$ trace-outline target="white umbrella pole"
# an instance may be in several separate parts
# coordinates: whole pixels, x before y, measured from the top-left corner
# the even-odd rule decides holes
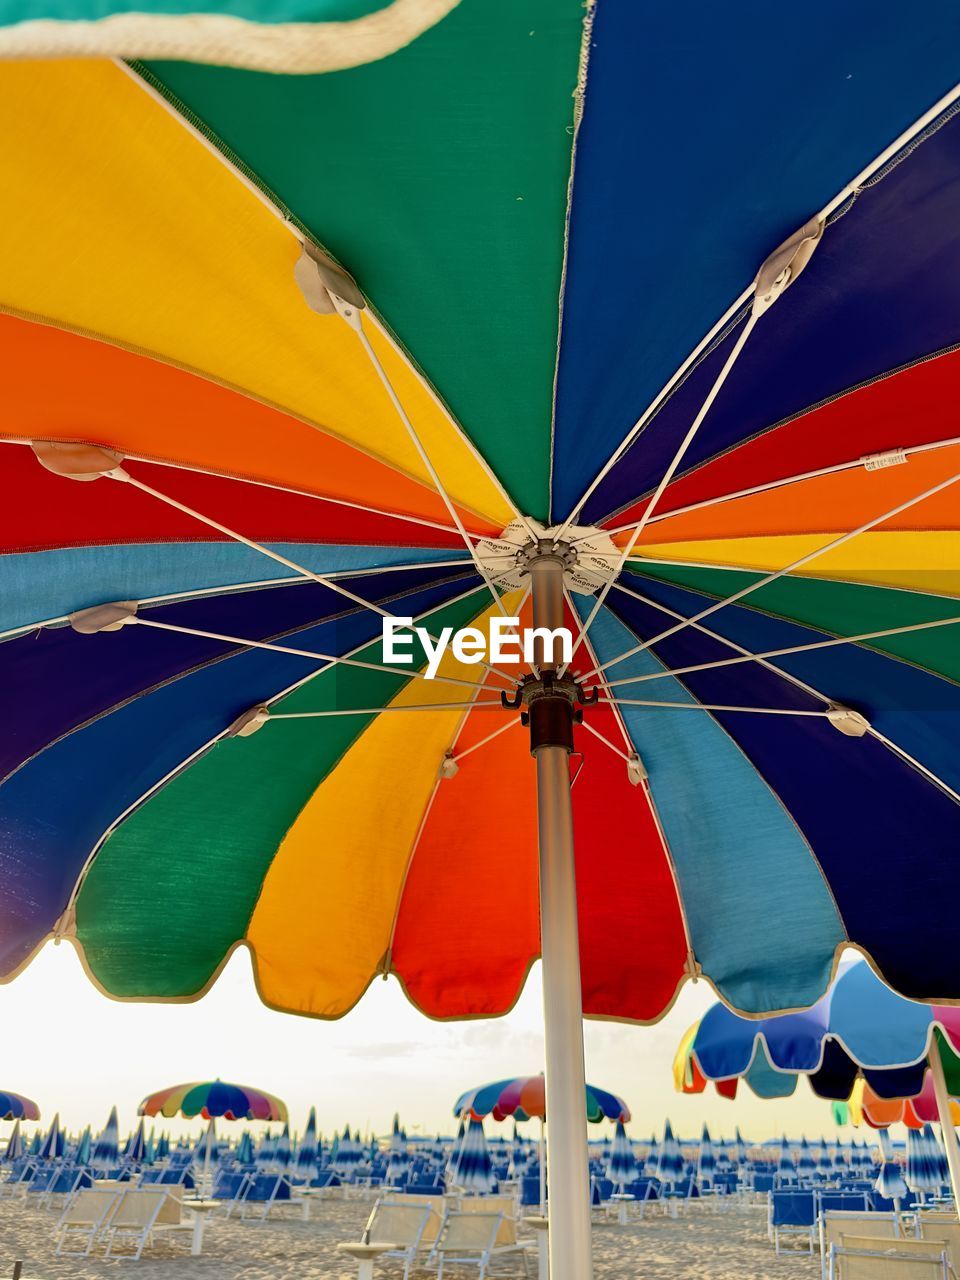
[[[549,1207],[550,1280],[590,1280],[593,1274],[586,1124],[585,1085],[577,903],[568,746],[562,743],[566,733],[572,736],[573,706],[569,699],[555,696],[543,698],[543,705],[530,704],[531,743],[537,767],[541,935],[545,1036],[546,1104],[549,1133],[547,1152]],[[553,630],[564,625],[563,558],[541,545],[541,553],[530,561],[534,626]],[[548,661],[538,640],[537,667],[544,676],[556,671],[556,664]]]
[[[204,1158],[204,1195],[209,1196],[212,1189],[211,1172],[211,1151],[214,1139],[215,1131],[215,1122],[211,1115],[208,1126],[206,1138]]]
[[[948,1162],[951,1186],[954,1199],[955,1211],[960,1212],[960,1148],[957,1143],[957,1137],[951,1114],[950,1101],[936,1032],[931,1037],[929,1061],[933,1078],[935,1095],[943,1140]]]

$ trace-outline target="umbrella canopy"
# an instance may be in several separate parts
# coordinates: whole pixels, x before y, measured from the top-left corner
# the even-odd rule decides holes
[[[496,1187],[496,1180],[483,1128],[482,1121],[471,1115],[457,1156],[456,1165],[451,1176],[453,1184],[464,1190],[480,1193],[490,1192]]]
[[[157,1141],[155,1151],[155,1159],[158,1161],[166,1159],[169,1155],[170,1149],[169,1139],[166,1133],[161,1133]]]
[[[607,1175],[610,1180],[621,1188],[636,1177],[637,1169],[637,1162],[631,1142],[626,1133],[623,1121],[618,1119],[612,1147],[607,1164]]]
[[[791,1145],[784,1135],[781,1142],[779,1157],[776,1174],[783,1179],[790,1180],[797,1178],[797,1166],[793,1156]]]
[[[290,1165],[292,1158],[292,1151],[288,1124],[284,1124],[283,1128],[277,1139],[272,1155],[272,1162],[279,1169],[284,1170]]]
[[[352,1137],[349,1126],[345,1126],[343,1133],[339,1140],[335,1155],[331,1161],[332,1166],[337,1173],[348,1175],[355,1171],[356,1167],[363,1161],[364,1155],[363,1150],[359,1142]]]
[[[908,1193],[908,1188],[904,1180],[901,1167],[895,1156],[891,1139],[886,1131],[881,1131],[879,1135],[882,1157],[881,1169],[875,1184],[878,1193],[891,1201],[897,1202]]]
[[[169,1118],[178,1114],[186,1118],[201,1116],[205,1119],[220,1117],[230,1120],[238,1119],[288,1122],[287,1106],[278,1098],[262,1090],[218,1080],[214,1081],[174,1085],[147,1096],[139,1105],[138,1114],[151,1116],[162,1115]]]
[[[499,1121],[511,1116],[520,1121],[536,1118],[546,1119],[545,1077],[540,1075],[497,1081],[471,1089],[460,1096],[454,1104],[454,1116],[466,1115],[481,1119],[488,1115]],[[629,1122],[631,1115],[626,1103],[615,1095],[587,1083],[585,1096],[587,1119],[594,1124],[604,1119]]]
[[[589,1275],[589,1218],[559,1171],[585,1158],[579,1013],[647,1022],[664,1015],[684,978],[704,973],[732,1006],[754,1014],[804,1006],[823,994],[838,947],[851,940],[908,996],[960,997],[950,894],[902,895],[903,882],[939,887],[960,838],[957,534],[957,224],[956,5],[846,0],[825,24],[807,24],[800,58],[791,6],[746,7],[569,0],[289,0],[127,4],[125,0],[5,0],[0,21],[0,106],[19,129],[2,156],[1,325],[6,364],[3,472],[10,510],[1,555],[4,706],[0,979],[17,973],[50,935],[72,937],[97,983],[120,997],[196,998],[239,941],[251,947],[261,996],[273,1007],[329,1018],[346,1013],[378,972],[393,971],[421,1010],[438,1017],[504,1014],[543,954],[553,1135],[555,1269]],[[571,663],[477,664],[463,648],[438,657],[424,634],[405,652],[384,637],[383,613],[443,634],[506,612],[529,628],[528,585],[542,622],[577,636]],[[503,883],[514,890],[461,919],[462,885]],[[321,896],[349,907],[330,917],[303,908]],[[538,914],[537,804],[546,834]],[[567,756],[575,746],[582,765],[572,794]],[[459,917],[453,939],[434,922]]]
[[[827,994],[807,1011],[757,1020],[738,1017],[718,1001],[683,1038],[674,1062],[674,1081],[683,1093],[701,1093],[711,1079],[720,1093],[735,1097],[739,1079],[744,1079],[753,1092],[764,1099],[793,1093],[799,1074],[807,1075],[814,1093],[827,1098],[850,1098],[859,1075],[880,1099],[918,1098],[924,1091],[933,1039],[940,1045],[947,1086],[952,1094],[960,1093],[960,1038],[960,1009],[916,1003],[898,996],[882,983],[864,961],[845,962]]]
[[[8,1091],[0,1091],[0,1120],[39,1120],[40,1112],[36,1103],[27,1097]]]
[[[906,1183],[911,1190],[921,1193],[939,1190],[942,1185],[942,1181],[936,1159],[922,1131],[909,1130],[907,1137],[907,1158],[905,1174]]]
[[[237,1163],[241,1165],[248,1165],[254,1163],[255,1157],[253,1140],[249,1131],[244,1130],[238,1142],[234,1156]],[[299,1157],[298,1152],[298,1172],[300,1172]]]
[[[741,1134],[739,1126],[737,1126],[735,1132],[735,1136],[734,1159],[737,1164],[744,1164],[747,1158],[747,1146]]]
[[[800,1176],[809,1175],[815,1172],[816,1168],[816,1160],[810,1149],[807,1139],[804,1136],[801,1140],[799,1152],[796,1164],[797,1171]]]

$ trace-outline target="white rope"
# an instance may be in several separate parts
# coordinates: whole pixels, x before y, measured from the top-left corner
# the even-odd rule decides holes
[[[346,307],[336,304],[341,315],[345,313],[349,316],[347,322],[358,337],[362,347],[386,392],[396,413],[406,430],[465,544],[495,603],[504,617],[509,616],[500,593],[494,585],[487,568],[470,539],[458,511],[425,448],[419,435],[364,329],[360,315],[356,307]]]
[[[630,657],[642,652],[731,604],[743,599],[754,592],[803,567],[824,554],[837,548],[956,483],[960,476],[957,472],[920,493],[810,552],[784,567],[769,574],[729,596],[715,602],[700,612],[670,628],[649,640],[642,642],[616,657],[603,663],[593,671],[586,673],[583,679],[587,679]],[[728,568],[732,566],[717,566]]]
[[[609,681],[607,687],[612,689],[634,684],[697,672],[722,668],[752,662],[764,662],[769,659],[820,650],[914,632],[927,630],[960,623],[960,614],[946,618],[844,636],[835,637],[824,641],[786,647],[757,653],[744,650],[741,656],[675,668]],[[618,589],[657,608],[683,618],[672,610],[666,610],[657,602],[618,584]],[[786,619],[789,623],[802,627],[813,625]],[[718,635],[717,638],[729,644],[728,638]],[[718,634],[704,630],[709,636]]]
[[[751,313],[738,338],[693,421],[660,481],[632,535],[622,550],[615,568],[600,592],[587,618],[581,625],[571,652],[574,656],[602,607],[610,590],[651,517],[662,495],[670,482],[743,349],[761,313],[755,310]],[[561,668],[561,676],[570,663]]]
[[[342,70],[379,60],[403,48],[451,12],[460,0],[394,0],[388,5],[364,16],[344,21],[267,23],[216,13],[159,14],[121,13],[90,21],[38,19],[19,22],[0,31],[0,59],[42,59],[87,57],[189,61],[275,73],[312,74]]]
[[[130,617],[131,623],[159,630],[207,639],[245,648],[261,650],[314,660],[331,666],[340,665],[403,676],[407,678],[435,680],[442,683],[454,684],[474,689],[477,682],[461,678],[437,675],[429,678],[426,673],[412,668],[403,668],[302,649],[273,642],[258,641],[210,631],[160,622],[138,616]],[[308,626],[321,626],[325,620],[321,619]]]
[[[326,575],[315,573],[280,553],[236,531],[182,503],[123,471],[104,473],[118,482],[132,485],[136,488],[211,527],[237,542],[283,565],[299,576],[309,579],[384,617],[396,621],[397,616],[374,602],[367,600],[339,584]],[[517,679],[483,661],[479,664],[490,672],[513,684],[518,684]],[[402,628],[416,634],[415,627],[406,625]]]

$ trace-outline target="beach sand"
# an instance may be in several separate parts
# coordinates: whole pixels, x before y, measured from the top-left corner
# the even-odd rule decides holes
[[[213,1219],[207,1225],[202,1258],[189,1257],[189,1235],[154,1246],[133,1269],[131,1262],[89,1258],[55,1258],[51,1235],[58,1214],[43,1212],[22,1201],[0,1201],[0,1280],[12,1275],[13,1260],[24,1259],[24,1280],[104,1280],[134,1273],[148,1280],[344,1280],[357,1274],[351,1263],[335,1252],[336,1242],[358,1239],[371,1205],[354,1201],[315,1202],[310,1223],[291,1218],[259,1224]],[[625,1227],[597,1224],[594,1229],[595,1280],[677,1280],[686,1276],[700,1280],[817,1280],[819,1259],[776,1257],[765,1235],[765,1207],[714,1212],[698,1204],[677,1220],[648,1212],[643,1221]],[[499,1261],[490,1276],[523,1276],[522,1263]],[[400,1280],[402,1269],[389,1261],[376,1267],[377,1278]],[[411,1276],[426,1280],[436,1272],[421,1267]],[[477,1272],[450,1268],[451,1280]],[[536,1276],[536,1261],[532,1256],[530,1273]]]

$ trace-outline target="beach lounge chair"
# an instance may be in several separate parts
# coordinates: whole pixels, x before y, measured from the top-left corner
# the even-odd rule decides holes
[[[839,1280],[953,1280],[946,1247],[932,1241],[898,1239],[894,1241],[883,1241],[868,1237],[844,1235],[840,1243],[832,1243],[830,1251],[830,1272]]]
[[[773,1241],[776,1254],[813,1253],[817,1224],[817,1210],[816,1193],[813,1189],[797,1190],[777,1190],[769,1192],[769,1234]],[[783,1237],[798,1237],[806,1242],[806,1248],[790,1248],[783,1246]]]
[[[428,1194],[405,1194],[401,1196],[386,1196],[376,1203],[388,1203],[414,1204],[429,1210],[429,1216],[421,1238],[421,1248],[430,1249],[435,1242],[447,1207],[445,1197],[440,1191]]]
[[[428,1205],[413,1203],[406,1199],[381,1199],[376,1202],[368,1220],[362,1236],[363,1243],[372,1245],[389,1244],[395,1247],[386,1251],[383,1256],[403,1261],[403,1279],[409,1280],[410,1271],[416,1260],[417,1254],[425,1245],[424,1236],[434,1210]]]
[[[77,1195],[67,1204],[55,1229],[56,1255],[89,1255],[96,1239],[105,1226],[122,1193],[116,1189],[92,1187],[78,1191]],[[82,1246],[77,1248],[69,1247],[67,1243]]]
[[[239,1202],[242,1220],[266,1221],[273,1210],[295,1207],[302,1213],[304,1202],[302,1198],[294,1196],[292,1187],[288,1179],[280,1174],[260,1174],[250,1178]]]
[[[246,1192],[255,1177],[247,1172],[219,1171],[215,1178],[211,1193],[211,1199],[220,1200],[225,1208],[225,1216],[229,1218],[236,1209],[242,1209],[242,1203]]]
[[[952,1270],[960,1277],[960,1222],[955,1211],[948,1212],[933,1210],[917,1214],[917,1228],[919,1237],[925,1241],[938,1241],[946,1245]]]
[[[897,1240],[902,1234],[897,1214],[843,1210],[823,1210],[819,1216],[819,1242],[821,1254],[821,1273],[823,1277],[833,1280],[830,1270],[831,1245],[840,1243],[843,1234],[879,1240]]]
[[[478,1280],[483,1280],[492,1261],[504,1255],[519,1256],[523,1262],[525,1274],[529,1274],[528,1269],[527,1246],[516,1241],[516,1223],[507,1232],[509,1243],[498,1244],[504,1221],[503,1213],[459,1210],[446,1213],[431,1255],[437,1262],[437,1280],[442,1280],[445,1265],[476,1266],[478,1270]]]
[[[43,1208],[58,1207],[63,1208],[79,1190],[93,1187],[93,1177],[86,1169],[75,1167],[60,1167],[41,1195],[39,1203]]]
[[[138,1261],[150,1237],[159,1232],[193,1232],[192,1224],[181,1222],[179,1197],[168,1189],[152,1188],[146,1189],[138,1188],[120,1192],[117,1204],[105,1223],[102,1234],[106,1242],[105,1256],[129,1257]],[[117,1245],[134,1249],[132,1254],[115,1254]]]

